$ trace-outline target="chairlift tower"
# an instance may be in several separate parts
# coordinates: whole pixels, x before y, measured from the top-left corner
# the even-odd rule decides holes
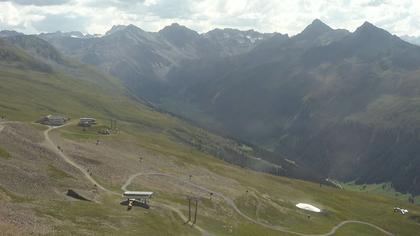
[[[195,201],[195,207],[194,218],[192,222],[192,224],[196,224],[197,219],[198,205],[199,198],[194,196],[187,196],[189,210],[188,213],[189,211],[188,217],[188,221],[185,223],[191,222],[191,215],[192,217],[191,210],[191,202],[194,201]]]
[[[116,130],[117,128],[117,120],[110,119],[110,129],[112,130]]]

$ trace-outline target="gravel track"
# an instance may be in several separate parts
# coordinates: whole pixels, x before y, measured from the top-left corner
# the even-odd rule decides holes
[[[188,185],[192,186],[196,188],[209,193],[213,193],[213,195],[221,198],[241,216],[249,221],[267,228],[285,233],[302,236],[329,236],[335,234],[337,230],[344,226],[348,224],[361,224],[366,225],[372,227],[389,236],[393,236],[395,235],[373,224],[366,222],[354,220],[349,220],[343,221],[338,224],[331,229],[328,233],[322,234],[307,234],[291,231],[281,226],[276,226],[263,223],[256,220],[248,216],[240,210],[232,199],[226,196],[221,193],[213,191],[204,187],[191,182],[192,181],[180,180],[179,181],[183,182]],[[138,173],[130,176],[122,187],[121,189],[124,191],[127,191],[127,187],[131,184],[134,179],[140,176],[149,176],[151,175],[168,177],[177,179],[178,177],[173,175],[161,173]]]
[[[100,189],[109,194],[121,196],[121,194],[110,190],[100,184],[94,179],[91,176],[86,170],[85,168],[80,165],[76,163],[70,158],[66,155],[65,155],[63,151],[59,150],[56,144],[52,140],[49,135],[52,130],[62,128],[66,126],[73,124],[68,122],[68,124],[61,126],[54,127],[50,127],[44,131],[45,142],[46,146],[57,154],[67,163],[71,165],[83,173],[83,174],[88,181],[95,185]],[[161,207],[166,208],[174,212],[185,222],[187,221],[187,217],[178,209],[169,205],[161,203],[156,203],[156,205]],[[197,225],[195,223],[194,225],[190,224],[190,226],[201,232],[203,236],[212,235]],[[126,183],[122,189],[124,189],[129,185]],[[131,182],[133,180],[130,180],[130,184]]]

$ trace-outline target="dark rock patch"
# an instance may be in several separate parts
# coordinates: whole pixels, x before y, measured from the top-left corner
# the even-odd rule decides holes
[[[66,194],[68,196],[78,200],[87,201],[92,201],[82,196],[73,190],[69,189]]]

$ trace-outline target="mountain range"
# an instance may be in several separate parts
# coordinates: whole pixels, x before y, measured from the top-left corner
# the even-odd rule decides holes
[[[77,59],[84,63],[94,65],[106,72],[122,79],[125,85],[145,97],[154,96],[149,88],[154,87],[167,76],[170,70],[175,67],[179,67],[182,62],[202,58],[216,58],[244,53],[250,50],[262,40],[271,36],[271,34],[263,34],[253,31],[241,31],[230,29],[212,31],[201,35],[196,32],[178,24],[173,24],[157,32],[147,32],[133,25],[123,26],[115,26],[102,37],[97,38],[73,37],[61,34],[44,34],[38,35],[52,44],[62,53]]]
[[[70,62],[62,56],[91,65],[118,78],[129,91],[156,108],[175,114],[220,134],[242,140],[267,151],[262,152],[261,158],[283,166],[285,158],[305,170],[312,170],[318,178],[333,178],[343,181],[355,181],[360,184],[390,182],[398,191],[420,194],[420,161],[418,144],[420,137],[419,107],[420,95],[420,48],[367,22],[353,32],[341,29],[333,29],[319,20],[315,20],[300,33],[294,36],[278,33],[265,34],[254,31],[241,31],[233,29],[218,29],[201,34],[178,24],[173,24],[157,32],[147,32],[133,25],[115,26],[102,37],[85,36],[74,32],[42,34],[22,37],[19,33],[3,31],[0,35],[8,43],[32,52],[30,58],[26,56],[12,63],[23,64],[22,60],[30,61],[36,70],[47,71]],[[0,54],[4,58],[11,58],[7,51]]]
[[[202,125],[210,127],[220,127],[219,130],[261,146],[287,157],[330,178],[361,183],[373,183],[390,182],[400,191],[418,193],[420,189],[419,176],[420,160],[418,156],[418,119],[420,48],[366,22],[353,33],[342,30],[335,30],[316,20],[301,33],[293,37],[276,36],[261,43],[248,53],[216,62],[204,59],[173,70],[168,79],[168,93],[159,99],[161,106],[173,112],[181,113],[186,117],[195,117],[198,122],[204,117],[210,117],[211,123]]]
[[[81,63],[64,55],[49,43],[38,36],[7,32],[2,32],[0,40],[0,78],[2,82],[0,89],[0,115],[12,120],[34,121],[46,114],[64,114],[71,117],[86,116],[93,116],[99,119],[116,119],[123,123],[135,124],[142,127],[147,127],[158,133],[163,132],[167,136],[183,144],[203,152],[216,156],[224,161],[259,171],[285,175],[300,178],[314,178],[315,174],[296,167],[288,161],[281,157],[274,157],[274,154],[252,145],[235,140],[219,136],[198,128],[178,118],[152,107],[123,86],[121,81],[98,70],[94,67]],[[256,156],[263,155],[272,159],[283,159],[279,164],[273,164]]]

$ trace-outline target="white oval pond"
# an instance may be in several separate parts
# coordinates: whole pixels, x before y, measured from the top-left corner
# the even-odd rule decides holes
[[[309,204],[303,203],[299,203],[295,205],[297,206],[296,207],[300,208],[301,209],[310,211],[319,213],[320,212],[322,211],[318,208]]]

